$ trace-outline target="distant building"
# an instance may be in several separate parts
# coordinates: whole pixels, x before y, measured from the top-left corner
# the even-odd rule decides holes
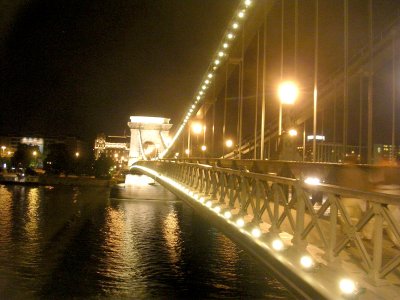
[[[67,136],[53,136],[47,137],[39,135],[15,136],[0,136],[0,144],[3,154],[6,154],[11,157],[16,150],[19,144],[24,144],[38,148],[40,154],[45,155],[49,145],[54,144],[65,144],[68,150],[72,153],[80,153],[84,151],[85,147],[85,143],[79,139],[75,137]]]
[[[94,149],[94,154],[96,159],[98,159],[102,153],[107,157],[112,158],[118,168],[125,168],[127,165],[129,153],[130,136],[107,136],[104,134],[99,134],[95,140]]]

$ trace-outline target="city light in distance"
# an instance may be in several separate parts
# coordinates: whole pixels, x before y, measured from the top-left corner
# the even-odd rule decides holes
[[[78,153],[77,151],[75,154],[76,157],[79,157],[80,155],[79,151]]]

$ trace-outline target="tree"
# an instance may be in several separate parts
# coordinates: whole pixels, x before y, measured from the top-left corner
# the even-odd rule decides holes
[[[94,174],[96,178],[110,178],[110,170],[113,164],[113,162],[111,158],[106,156],[103,152],[98,159],[94,162]]]
[[[26,168],[30,166],[33,163],[34,159],[33,154],[32,156],[33,151],[38,151],[37,147],[30,146],[25,144],[18,144],[17,149],[14,153],[13,157],[11,158],[11,162],[14,167],[19,167]]]
[[[50,144],[48,147],[48,153],[44,162],[44,168],[46,173],[55,174],[57,175],[63,172],[67,174],[70,172],[71,166],[71,159],[67,149],[66,145],[62,143],[57,143],[55,144]]]

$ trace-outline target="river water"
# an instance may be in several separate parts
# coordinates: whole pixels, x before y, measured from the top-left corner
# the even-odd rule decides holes
[[[286,299],[291,297],[287,290],[258,265],[256,261],[177,198],[157,184],[150,184],[147,177],[137,175],[133,185],[111,189],[107,188],[52,186],[44,187],[0,186],[0,299],[122,299],[211,299],[215,298]]]

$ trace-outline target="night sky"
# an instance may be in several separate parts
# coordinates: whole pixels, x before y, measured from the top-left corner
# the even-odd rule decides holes
[[[239,1],[233,0],[79,0],[39,0],[29,1],[2,0],[0,4],[0,72],[1,86],[0,134],[74,135],[89,140],[102,131],[108,134],[123,134],[130,115],[148,115],[169,117],[177,124],[184,112],[184,108],[189,104],[228,23]]]

